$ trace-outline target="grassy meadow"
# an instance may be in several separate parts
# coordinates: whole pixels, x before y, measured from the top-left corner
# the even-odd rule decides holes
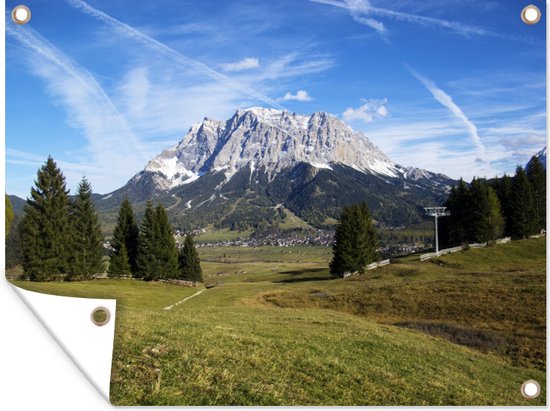
[[[331,256],[330,250],[322,247],[200,247],[206,290],[194,298],[169,310],[162,309],[203,289],[131,280],[99,280],[70,283],[35,283],[14,281],[15,285],[34,291],[63,295],[117,299],[116,330],[110,400],[117,405],[533,405],[546,404],[545,350],[546,244],[543,238],[519,241],[484,249],[474,249],[423,262],[416,255],[394,260],[391,265],[370,271],[366,275],[338,280],[330,279],[327,266]],[[542,396],[534,400],[525,400],[520,393],[520,386],[527,379],[536,379],[543,388]]]

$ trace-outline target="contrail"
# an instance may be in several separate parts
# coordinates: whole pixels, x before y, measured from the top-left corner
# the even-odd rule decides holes
[[[97,9],[91,6],[83,0],[66,0],[69,5],[86,13],[114,27],[129,37],[150,46],[154,47],[158,50],[166,54],[175,60],[185,65],[203,73],[217,81],[240,91],[275,108],[284,109],[278,102],[216,71],[204,64],[188,57],[153,38],[150,37],[136,29]]]
[[[403,12],[382,8],[372,6],[368,0],[309,0],[313,2],[332,6],[348,10],[352,15],[354,19],[360,23],[370,26],[383,35],[387,32],[382,23],[371,18],[367,19],[363,16],[375,16],[386,17],[394,20],[423,25],[429,27],[442,27],[456,32],[465,36],[473,35],[488,36],[499,36],[499,34],[490,31],[483,28],[452,21]]]
[[[477,128],[461,109],[446,92],[441,89],[431,80],[417,72],[409,66],[405,65],[409,72],[426,87],[437,101],[452,112],[454,116],[464,123],[468,130],[472,141],[476,147],[479,155],[484,156],[486,149],[481,140]]]

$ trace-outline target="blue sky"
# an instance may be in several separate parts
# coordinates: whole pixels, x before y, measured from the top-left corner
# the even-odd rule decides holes
[[[107,193],[123,185],[155,155],[182,139],[191,124],[205,117],[228,119],[236,109],[254,106],[274,107],[305,114],[328,111],[363,132],[396,163],[424,168],[454,177],[492,176],[512,172],[517,164],[523,164],[546,144],[545,83],[545,19],[535,26],[524,25],[519,16],[524,2],[516,0],[483,1],[471,0],[292,0],[265,1],[147,0],[30,0],[25,2],[33,12],[31,23],[18,27],[6,15],[6,192],[26,197],[39,167],[50,153],[62,168],[72,192],[83,174],[89,178],[96,192]],[[7,14],[19,1],[7,0]],[[536,0],[535,4],[545,13],[545,2]]]

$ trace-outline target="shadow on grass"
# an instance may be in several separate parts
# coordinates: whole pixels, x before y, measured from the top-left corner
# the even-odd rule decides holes
[[[293,270],[281,271],[280,274],[295,275],[313,274],[314,273],[326,272],[328,270],[325,268],[313,268],[309,269]]]
[[[313,281],[321,281],[328,280],[332,279],[332,278],[325,268],[310,268],[312,269],[293,270],[283,271],[278,274],[291,276],[299,278],[287,278],[274,281],[272,282],[276,283],[293,283]],[[322,273],[326,275],[318,275]]]
[[[293,278],[274,281],[272,282],[277,283],[293,283],[306,282],[321,281],[325,281],[333,279],[332,277],[302,277],[300,278]]]
[[[412,322],[406,321],[393,324],[399,327],[417,330],[430,335],[444,338],[454,343],[462,345],[485,352],[492,351],[500,352],[506,347],[508,342],[505,337],[495,330],[490,330],[453,325],[442,322]]]

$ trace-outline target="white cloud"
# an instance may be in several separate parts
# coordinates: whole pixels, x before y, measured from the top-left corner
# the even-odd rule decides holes
[[[248,70],[260,67],[259,58],[245,58],[240,61],[222,64],[220,66],[224,71],[229,72],[240,72],[238,71]]]
[[[363,105],[355,109],[350,107],[345,110],[343,114],[343,118],[348,121],[360,120],[366,123],[371,123],[376,119],[386,117],[389,113],[387,107],[387,100],[366,99],[362,99]]]
[[[465,125],[472,141],[476,148],[479,157],[484,158],[486,150],[479,135],[477,128],[473,122],[468,118],[462,110],[453,100],[449,95],[437,86],[434,82],[415,71],[411,68],[407,67],[411,74],[419,80],[430,92],[439,103],[451,111],[451,113]]]
[[[242,94],[235,90],[217,82],[184,75],[175,67],[163,64],[162,67],[155,65],[143,67],[136,67],[125,74],[120,81],[121,86],[114,90],[113,100],[121,112],[139,135],[150,140],[154,139],[156,143],[173,139],[167,146],[171,146],[184,135],[191,124],[200,120],[206,116],[222,120],[227,118],[239,107],[254,105],[254,101],[242,98]],[[157,147],[161,149],[167,147]]]
[[[304,90],[299,90],[295,93],[297,94],[292,94],[288,91],[283,97],[278,100],[282,101],[292,101],[307,102],[312,100],[312,97]]]

